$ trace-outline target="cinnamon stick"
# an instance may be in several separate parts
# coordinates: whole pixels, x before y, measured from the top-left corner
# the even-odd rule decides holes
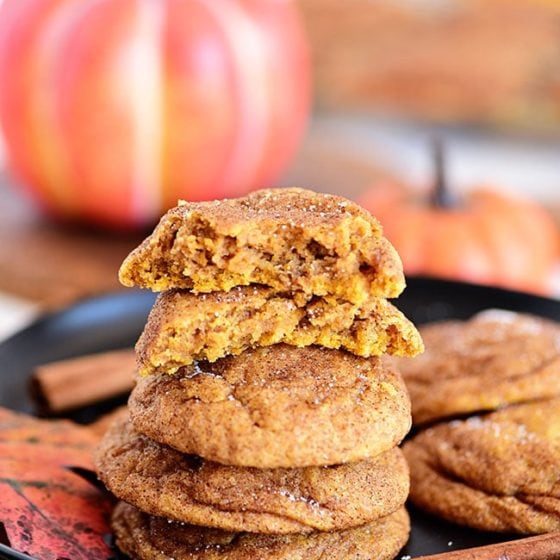
[[[31,392],[34,400],[41,412],[54,414],[105,400],[126,393],[132,389],[135,366],[135,356],[132,349],[120,350],[83,356],[78,358],[54,362],[37,367],[31,378]]]
[[[560,532],[556,532],[490,545],[427,556],[415,557],[415,560],[558,560],[560,557]]]

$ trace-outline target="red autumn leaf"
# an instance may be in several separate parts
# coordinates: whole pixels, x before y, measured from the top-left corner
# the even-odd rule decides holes
[[[110,498],[80,476],[69,470],[68,466],[92,469],[91,456],[97,441],[96,435],[91,431],[67,421],[52,421],[40,420],[0,408],[0,520],[4,525],[10,544],[15,550],[29,554],[38,560],[105,560],[111,556],[110,549],[103,539],[103,534],[110,532],[107,520],[112,507]]]

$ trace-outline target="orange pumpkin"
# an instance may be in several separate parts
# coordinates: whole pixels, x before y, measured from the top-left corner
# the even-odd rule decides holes
[[[475,189],[459,203],[444,202],[441,195],[429,201],[413,195],[398,185],[384,184],[370,190],[363,195],[360,202],[380,220],[390,241],[394,244],[402,259],[406,273],[410,275],[425,275],[465,281],[542,294],[550,294],[553,271],[559,256],[559,239],[557,226],[550,215],[539,205],[531,201],[499,193],[488,188]]]
[[[0,0],[0,114],[10,165],[19,181],[47,211],[57,216],[120,227],[145,226],[180,199],[199,200],[236,196],[256,187],[268,186],[275,181],[295,151],[305,125],[309,102],[309,70],[305,37],[295,1],[245,0]]]

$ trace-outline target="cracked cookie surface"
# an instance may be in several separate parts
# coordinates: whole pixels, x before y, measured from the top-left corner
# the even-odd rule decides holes
[[[265,468],[287,468],[355,462],[373,457],[397,445],[410,429],[411,422],[409,397],[399,373],[382,358],[360,358],[347,352],[311,346],[302,348],[279,344],[246,351],[238,356],[223,358],[213,363],[199,362],[181,369],[175,375],[157,375],[139,378],[129,400],[131,419],[136,430],[155,440],[182,451],[224,464]]]
[[[397,297],[405,287],[401,261],[394,248],[383,236],[380,223],[356,203],[335,195],[322,194],[303,189],[289,188],[256,191],[242,198],[182,204],[165,214],[152,234],[126,258],[119,272],[120,281],[127,286],[138,286],[160,291],[176,288],[191,289],[196,292],[228,291],[235,286],[262,284],[281,292],[292,292],[300,304],[316,296],[334,296],[359,305],[372,296]]]
[[[162,560],[170,558],[177,560],[322,560],[326,559],[347,560],[391,560],[407,541],[410,529],[409,517],[404,507],[392,514],[370,524],[338,532],[317,532],[308,534],[274,535],[247,533],[234,533],[177,523],[144,514],[132,506],[120,502],[113,513],[112,524],[118,547],[128,555],[139,560]]]
[[[403,375],[411,397],[414,423],[422,423],[442,418],[495,409],[505,405],[560,395],[560,325],[535,316],[499,310],[489,310],[476,315],[468,321],[447,321],[424,326],[419,329],[425,345],[425,352],[412,360],[395,358],[397,366]]]
[[[484,530],[525,533],[542,533],[560,530],[560,397],[513,406],[484,416],[439,425],[424,431],[405,444],[404,451],[411,469],[411,500],[417,506],[453,522]]]
[[[315,344],[328,348],[342,348],[360,356],[367,357],[386,353],[398,355],[415,355],[422,351],[422,341],[414,325],[397,309],[385,299],[373,298],[361,306],[334,299],[317,298],[299,307],[289,295],[276,294],[270,287],[235,287],[231,291],[197,295],[183,290],[171,290],[160,294],[151,312],[144,330],[136,346],[140,374],[172,373],[196,360],[214,361],[227,355],[236,355],[252,347],[267,346],[282,342],[299,347]]]
[[[392,449],[371,460],[332,467],[311,467],[296,469],[261,469],[225,466],[181,453],[135,432],[126,417],[121,417],[109,430],[96,453],[95,465],[100,478],[117,497],[147,513],[192,524],[234,531],[245,531],[263,533],[297,533],[339,530],[361,525],[387,515],[402,507],[407,498],[409,487],[408,467],[400,449]]]

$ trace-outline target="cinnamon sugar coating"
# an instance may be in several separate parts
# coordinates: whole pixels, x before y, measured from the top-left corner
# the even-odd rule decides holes
[[[406,500],[409,488],[409,478],[407,465],[400,449],[395,448],[373,459],[351,464],[331,467],[311,467],[300,469],[260,469],[225,466],[181,453],[138,434],[124,416],[114,424],[103,440],[96,454],[96,466],[99,477],[115,495],[147,513],[188,523],[227,530],[266,533],[301,533],[338,530],[361,525],[387,515],[400,508]]]
[[[509,407],[489,415],[439,425],[422,432],[403,447],[411,469],[411,499],[416,506],[454,522],[483,530],[525,533],[542,533],[560,530],[560,397]]]
[[[410,527],[409,517],[404,507],[392,514],[373,523],[339,532],[316,532],[305,535],[269,535],[249,533],[235,533],[170,522],[166,519],[148,516],[131,506],[122,502],[117,505],[113,515],[112,524],[119,548],[133,558],[140,560],[162,560],[170,558],[177,560],[323,560],[327,559],[346,560],[363,560],[373,558],[377,560],[389,560],[395,557],[408,538]]]
[[[333,299],[317,298],[299,307],[291,297],[274,293],[273,289],[260,286],[235,288],[230,291],[196,295],[184,290],[170,290],[160,295],[150,314],[145,329],[136,346],[140,374],[172,373],[196,360],[214,361],[227,355],[236,355],[252,347],[267,346],[282,342],[299,347],[315,344],[328,348],[342,348],[362,357],[377,356],[386,353],[400,355],[414,355],[422,351],[422,341],[415,327],[399,310],[382,298],[373,298],[361,306]]]
[[[243,198],[181,204],[164,215],[152,234],[126,258],[119,272],[120,281],[127,286],[138,286],[158,291],[179,288],[191,289],[197,293],[228,291],[233,287],[254,284],[266,285],[277,291],[293,293],[300,305],[314,296],[333,296],[359,305],[372,296],[397,297],[405,287],[401,261],[395,250],[383,236],[379,222],[357,204],[338,196],[317,193],[302,189],[267,189],[251,193]]]
[[[155,440],[187,453],[192,453],[223,464],[268,468],[328,465],[359,461],[373,457],[397,445],[410,429],[411,418],[409,397],[400,375],[382,358],[364,359],[345,352],[312,346],[301,348],[279,344],[272,346],[248,350],[238,356],[223,358],[213,363],[199,362],[181,369],[174,375],[158,375],[139,378],[129,400],[131,419],[136,430]]]
[[[489,310],[476,315],[468,321],[448,321],[430,324],[419,329],[425,345],[425,352],[412,360],[396,358],[396,363],[404,378],[411,396],[414,422],[419,424],[441,418],[494,409],[505,405],[560,395],[560,325],[535,316],[499,310]]]

